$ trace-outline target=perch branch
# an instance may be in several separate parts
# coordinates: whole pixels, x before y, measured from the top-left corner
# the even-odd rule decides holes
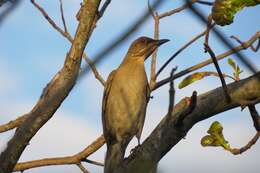
[[[173,110],[172,114],[170,118],[166,115],[157,126],[150,135],[142,144],[136,152],[131,154],[127,159],[125,159],[118,169],[113,173],[133,173],[131,172],[139,173],[143,173],[143,170],[151,170],[153,165],[157,164],[163,156],[173,148],[188,132],[195,124],[201,121],[209,118],[217,114],[240,106],[241,105],[233,100],[242,100],[240,99],[249,100],[255,97],[255,104],[260,103],[260,72],[257,72],[256,74],[248,78],[229,84],[228,86],[232,100],[230,103],[224,102],[225,96],[222,91],[221,87],[208,92],[198,96],[197,99],[197,104],[195,108],[182,122],[182,126],[177,126],[173,124],[178,116],[183,112],[178,109],[178,104],[176,104]],[[187,106],[186,106],[180,110],[184,110]]]

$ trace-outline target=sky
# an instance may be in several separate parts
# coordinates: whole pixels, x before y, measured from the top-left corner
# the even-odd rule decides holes
[[[0,125],[7,122],[30,111],[39,98],[44,87],[62,66],[66,55],[70,47],[70,43],[51,27],[29,1],[25,1],[5,20],[0,29],[0,106]],[[185,139],[179,142],[159,163],[159,173],[173,172],[196,173],[206,172],[241,173],[247,172],[252,173],[259,172],[258,164],[260,157],[260,146],[259,142],[243,155],[234,156],[220,148],[203,148],[200,144],[200,139],[204,136],[211,123],[215,121],[221,122],[224,127],[224,135],[233,147],[240,147],[244,145],[253,137],[255,133],[248,110],[241,112],[239,107],[198,123],[190,130]],[[103,87],[94,77],[92,73],[88,73],[77,84],[50,121],[36,134],[22,155],[19,161],[26,161],[50,157],[65,156],[77,153],[102,134],[101,113],[101,106],[103,91]],[[103,17],[98,23],[90,39],[85,51],[91,58],[139,17],[147,8],[147,1],[131,0],[113,0]],[[172,40],[158,49],[158,68],[179,48],[193,37],[206,28],[187,10],[186,10],[173,16],[165,18],[160,21],[160,38],[166,38]],[[259,30],[260,26],[258,14],[260,6],[252,8],[246,8],[237,14],[233,24],[220,28],[227,36],[236,35],[243,40],[247,40]],[[110,72],[119,65],[130,43],[140,36],[146,36],[153,37],[153,20],[151,16],[141,28],[100,63],[97,67],[102,76],[106,79]],[[151,94],[155,97],[149,103],[142,137],[142,141],[150,134],[167,112],[168,104],[168,84]],[[178,72],[209,58],[203,49],[203,39],[200,39],[177,57],[159,77],[159,80],[169,76],[172,67],[178,66]],[[210,77],[195,83],[183,89],[176,89],[176,101],[191,94],[195,90],[200,94],[213,89],[221,85],[218,78]],[[80,7],[80,0],[64,0],[64,10],[69,31],[73,36],[77,25],[75,15]],[[29,173],[60,172],[68,173],[73,172],[82,172],[74,165],[68,166],[54,166],[32,169],[25,172]],[[49,14],[62,27],[59,11],[59,0],[48,1],[38,0],[37,2],[42,5]],[[211,33],[209,42],[216,54],[224,53],[227,49]],[[178,0],[174,1],[164,0],[164,4],[157,10],[161,13],[179,7],[182,1]],[[4,149],[8,140],[12,137],[14,131],[0,134],[0,151]],[[259,69],[259,52],[255,53],[250,50],[243,51]],[[98,151],[89,158],[102,162],[105,154],[105,146]],[[219,62],[224,73],[232,74],[232,70],[227,64],[227,59]],[[83,165],[92,173],[102,172],[102,167],[86,164]],[[234,56],[230,56],[240,65],[243,71],[241,78],[247,77],[251,74]],[[210,65],[197,71],[215,71],[214,66]],[[136,145],[137,141],[133,139],[128,148],[127,153]],[[200,7],[207,15],[210,11],[210,7]],[[149,72],[150,60],[146,61],[146,71]],[[180,83],[181,79],[176,80],[176,84]],[[227,80],[228,84],[233,81]]]

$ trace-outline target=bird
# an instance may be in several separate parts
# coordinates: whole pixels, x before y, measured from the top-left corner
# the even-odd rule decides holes
[[[150,89],[145,70],[144,62],[159,46],[169,41],[168,39],[163,39],[157,40],[143,36],[135,40],[130,46],[122,62],[117,69],[113,70],[109,75],[107,79],[103,95],[102,106],[102,116],[103,132],[105,140],[106,140],[107,148],[105,159],[104,173],[112,173],[120,164],[123,161],[126,147],[135,135],[138,141],[138,147],[140,144],[140,139],[145,119],[146,109],[150,96]]]

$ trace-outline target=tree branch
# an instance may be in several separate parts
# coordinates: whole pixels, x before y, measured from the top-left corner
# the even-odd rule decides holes
[[[99,137],[92,143],[83,150],[75,155],[63,157],[47,158],[38,160],[30,161],[18,163],[15,167],[13,171],[22,171],[33,168],[46,166],[57,165],[66,165],[77,164],[79,163],[89,156],[95,152],[101,147],[104,145],[105,141],[105,140],[102,134],[100,137]]]
[[[236,155],[241,154],[248,150],[256,143],[260,136],[260,132],[258,132],[260,131],[256,132],[255,136],[244,146],[241,148],[235,148],[228,150],[234,155]]]
[[[153,90],[155,90],[171,81],[172,80],[176,79],[185,75],[196,70],[206,66],[212,63],[212,59],[210,58],[207,60],[202,62],[177,73],[172,77],[169,77],[158,82],[157,83]],[[260,37],[260,32],[257,32],[256,34],[252,36],[249,40],[243,43],[243,45],[238,46],[231,49],[226,52],[223,53],[217,56],[216,57],[217,60],[221,60],[241,50],[249,48],[249,47],[256,42]]]
[[[78,163],[77,165],[83,173],[91,173],[81,164],[83,163]]]
[[[79,71],[81,62],[81,58],[86,45],[91,35],[93,23],[95,20],[100,2],[102,0],[84,0],[84,4],[81,8],[81,12],[79,24],[76,33],[75,38],[67,56],[64,65],[60,71],[56,74],[43,91],[42,95],[37,103],[32,110],[28,113],[28,117],[17,129],[12,139],[8,142],[7,147],[0,155],[0,162],[1,164],[0,173],[10,173],[13,169],[21,155],[24,150],[32,138],[37,132],[53,115],[70,92],[75,84]]]
[[[0,133],[8,131],[13,129],[21,125],[24,120],[28,117],[28,114],[24,114],[26,115],[23,115],[19,117],[14,120],[12,120],[5,124],[1,125],[0,126]]]
[[[260,72],[255,74],[255,75],[243,80],[229,84],[228,87],[232,100],[233,101],[229,103],[225,101],[225,96],[222,91],[221,87],[208,92],[197,97],[197,105],[193,111],[182,121],[182,126],[178,126],[174,125],[176,118],[183,112],[179,110],[183,110],[188,106],[181,107],[177,104],[173,110],[172,114],[170,118],[166,116],[164,118],[158,125],[147,139],[143,143],[137,151],[129,156],[115,172],[116,173],[124,172],[125,173],[143,173],[147,172],[151,169],[153,165],[157,164],[163,156],[183,138],[192,127],[192,126],[200,121],[204,120],[213,116],[217,114],[231,109],[240,106],[239,100],[250,100],[255,99],[255,104],[260,102]]]
[[[68,31],[65,18],[64,15],[63,4],[62,0],[59,0],[60,4],[60,12],[63,25],[64,29],[64,32],[67,33],[68,33]]]
[[[67,32],[66,25],[64,17],[62,19],[64,25],[65,31],[62,30],[51,18],[48,14],[40,5],[35,2],[35,0],[31,0],[32,4],[38,9],[48,22],[51,26],[70,42],[72,45],[73,41],[73,37],[69,34],[71,33]],[[105,81],[101,75],[99,73],[94,64],[90,59],[84,52],[83,54],[83,58],[89,66],[94,74],[95,78],[104,86],[105,86]],[[61,4],[60,11],[61,9],[61,15],[63,16],[62,4],[62,1],[60,0]]]

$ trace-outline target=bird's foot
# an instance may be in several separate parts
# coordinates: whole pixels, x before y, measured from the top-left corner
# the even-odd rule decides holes
[[[137,153],[141,146],[139,143],[137,146],[135,146],[132,150],[131,148],[130,154],[134,154],[133,155],[136,153]]]

